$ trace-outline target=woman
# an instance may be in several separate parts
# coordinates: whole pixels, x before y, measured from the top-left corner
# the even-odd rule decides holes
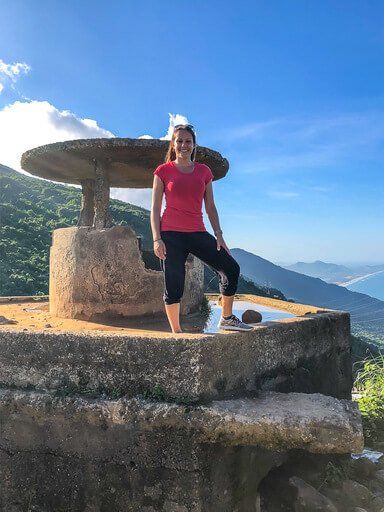
[[[151,214],[151,225],[154,243],[154,252],[160,261],[165,277],[165,289],[163,297],[167,316],[173,333],[182,332],[180,325],[180,301],[184,291],[185,263],[190,252],[214,269],[219,276],[220,292],[222,296],[222,313],[218,328],[226,330],[250,331],[253,327],[242,322],[232,314],[233,301],[237,287],[240,267],[231,255],[223,237],[213,196],[212,182],[213,174],[207,165],[195,162],[196,138],[192,125],[176,125],[174,129],[164,164],[158,166],[154,172]],[[216,237],[208,233],[203,223],[202,208],[203,198],[205,203],[205,208]],[[160,218],[163,193],[166,199],[166,207],[162,217]]]

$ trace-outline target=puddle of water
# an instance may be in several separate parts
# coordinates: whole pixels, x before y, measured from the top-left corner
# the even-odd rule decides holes
[[[285,311],[276,309],[251,302],[247,301],[234,301],[233,308],[233,314],[241,319],[243,313],[247,310],[251,310],[258,311],[262,316],[262,322],[274,320],[281,320],[279,319],[294,317],[294,315]],[[212,313],[206,326],[204,327],[202,332],[211,333],[219,332],[217,326],[219,322],[221,314],[221,308],[216,301],[209,301],[210,305],[212,309]]]
[[[184,332],[195,333],[213,333],[220,332],[217,326],[219,322],[221,314],[221,308],[216,301],[209,301],[211,308],[211,315],[206,323],[199,313],[189,315],[181,319],[181,325]],[[165,313],[160,317],[146,317],[129,319],[125,318],[113,321],[109,321],[107,325],[112,325],[123,328],[131,328],[139,330],[151,330],[165,332],[171,332]],[[237,317],[241,319],[243,312],[249,309],[257,311],[262,314],[262,322],[277,320],[296,316],[287,312],[247,301],[242,301],[236,300],[233,305],[233,312]]]

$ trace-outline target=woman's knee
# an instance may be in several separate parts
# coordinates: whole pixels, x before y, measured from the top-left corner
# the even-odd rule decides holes
[[[164,295],[163,298],[163,300],[166,305],[170,305],[178,303],[180,303],[181,299],[181,297],[179,298],[175,298],[169,297],[166,295]]]
[[[240,272],[240,267],[234,259],[231,264],[227,266],[225,270],[218,272],[219,276],[220,284],[220,290],[223,295],[234,295],[236,291],[238,283]]]
[[[238,279],[240,275],[240,267],[238,263],[234,259],[234,274],[236,277]]]
[[[233,260],[231,264],[225,270],[225,274],[226,274],[229,281],[236,281],[237,283],[240,273],[240,267],[236,260]]]

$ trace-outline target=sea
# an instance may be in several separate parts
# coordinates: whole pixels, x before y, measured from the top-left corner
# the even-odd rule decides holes
[[[380,271],[369,275],[354,279],[342,285],[352,291],[363,293],[384,301],[384,271]]]

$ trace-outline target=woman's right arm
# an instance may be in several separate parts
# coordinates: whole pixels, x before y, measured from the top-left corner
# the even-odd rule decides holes
[[[164,185],[161,179],[156,175],[154,175],[154,179],[152,191],[151,220],[151,226],[154,243],[154,253],[161,259],[165,259],[166,252],[165,243],[161,240],[160,229],[160,218],[164,188]]]

